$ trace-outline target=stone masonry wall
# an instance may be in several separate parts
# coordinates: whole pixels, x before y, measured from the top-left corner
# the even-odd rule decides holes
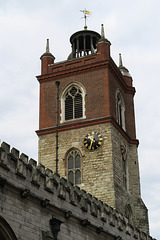
[[[111,127],[112,137],[113,160],[114,164],[114,180],[115,184],[116,202],[116,209],[122,213],[125,214],[127,205],[131,206],[133,216],[133,220],[136,225],[141,228],[146,232],[149,233],[148,215],[148,211],[146,207],[141,198],[140,187],[139,166],[138,159],[137,146],[133,144],[129,144],[121,135],[117,129],[113,126]],[[122,163],[122,155],[120,149],[121,144],[125,147],[126,151],[127,173],[127,192],[125,189],[123,185],[123,177],[122,172],[123,174]],[[140,223],[143,222],[143,224]]]
[[[59,144],[59,173],[61,177],[66,177],[66,171],[65,167],[66,165],[65,160],[66,152],[70,149],[74,147],[79,149],[81,153],[82,157],[82,182],[81,187],[103,201],[106,202],[113,207],[115,207],[115,196],[113,178],[113,169],[112,154],[111,135],[110,124],[102,124],[83,128],[75,129],[67,131],[60,132],[58,140]],[[39,141],[39,163],[41,163],[55,171],[56,148],[55,147],[55,134],[49,134],[44,136],[40,136]],[[93,131],[97,131],[101,133],[103,137],[103,145],[99,148],[93,151],[89,151],[84,145],[83,142],[85,135]]]
[[[66,152],[73,147],[79,149],[82,155],[82,182],[81,187],[91,194],[119,211],[123,214],[126,214],[126,207],[128,204],[131,208],[133,213],[133,218],[137,226],[141,226],[145,232],[149,233],[147,210],[141,199],[140,194],[139,169],[138,164],[137,145],[129,144],[127,141],[111,123],[106,123],[93,126],[65,131],[59,133],[59,175],[66,178],[66,164],[65,160]],[[55,134],[48,134],[39,138],[39,162],[55,171],[56,148],[55,147]],[[99,131],[103,137],[103,143],[101,147],[93,151],[86,149],[83,143],[84,136],[91,131]],[[128,181],[127,183],[128,187],[127,191],[123,188],[122,169],[122,156],[120,148],[120,145],[124,145],[127,152],[127,175]],[[146,219],[145,225],[142,219]],[[138,213],[141,209],[141,215]],[[140,224],[142,220],[143,224]],[[140,200],[141,204],[138,203]]]
[[[119,239],[128,240],[152,240],[152,238],[129,224],[128,219],[101,201],[77,187],[75,187],[68,183],[66,179],[60,177],[49,169],[47,169],[41,164],[37,166],[36,160],[31,159],[29,160],[28,156],[20,153],[17,149],[13,148],[10,151],[10,146],[3,142],[0,148],[0,225],[3,218],[8,223],[15,234],[18,240],[44,240],[48,239],[53,240],[57,239],[60,240],[107,240]]]

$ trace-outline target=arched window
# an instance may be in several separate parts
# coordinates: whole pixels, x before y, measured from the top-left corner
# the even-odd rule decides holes
[[[120,126],[125,130],[125,108],[124,101],[120,92],[118,91],[116,95],[116,107],[117,121]]]
[[[68,153],[66,158],[67,168],[67,175],[68,181],[74,184],[74,185],[81,184],[81,155],[79,150],[77,149],[71,149]]]
[[[122,160],[122,174],[123,182],[123,186],[125,189],[126,191],[127,189],[127,157],[126,148],[122,145],[119,147],[121,148]]]
[[[17,239],[13,231],[9,225],[5,220],[4,218],[0,216],[0,239],[3,240],[17,240]]]
[[[127,204],[125,207],[125,214],[128,219],[129,222],[132,226],[134,223],[133,216],[133,212],[131,207],[130,204]]]
[[[67,121],[70,120],[74,120],[78,119],[85,118],[85,93],[84,89],[80,84],[76,83],[72,83],[63,91],[61,99],[61,122]]]

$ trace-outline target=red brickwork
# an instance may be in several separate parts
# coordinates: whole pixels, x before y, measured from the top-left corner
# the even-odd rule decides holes
[[[42,54],[41,61],[42,59],[41,69],[41,73],[44,74],[48,74],[49,73],[48,70],[49,70],[48,66],[49,64],[53,64],[54,62],[54,57],[52,56],[46,56],[48,55],[44,56]]]
[[[71,61],[65,61],[61,63],[57,64],[50,64],[46,70],[46,64],[50,61],[54,61],[49,57],[42,57],[42,68],[43,66],[42,74],[49,72],[49,74],[43,75],[37,77],[40,83],[40,115],[39,130],[48,128],[55,127],[56,123],[56,86],[55,82],[58,80],[60,83],[59,89],[60,93],[60,98],[62,92],[67,85],[72,82],[78,82],[82,84],[86,90],[85,103],[85,110],[86,120],[96,119],[99,118],[112,116],[116,121],[116,92],[118,89],[121,91],[125,104],[125,119],[126,131],[130,138],[136,138],[135,129],[134,109],[133,102],[133,98],[135,90],[132,86],[132,77],[126,77],[124,78],[110,56],[110,43],[99,43],[97,47],[99,53],[88,57],[76,59]],[[61,107],[59,101],[59,110]],[[63,125],[67,123],[62,123],[59,125]],[[68,125],[72,122],[67,122]],[[82,120],[77,121],[81,122]],[[59,119],[60,122],[60,116]]]

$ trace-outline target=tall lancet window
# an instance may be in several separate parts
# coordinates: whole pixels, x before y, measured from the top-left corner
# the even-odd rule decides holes
[[[66,88],[63,93],[61,99],[61,122],[63,122],[71,120],[75,120],[83,118],[85,118],[85,92],[83,87],[78,84],[71,84],[70,87]]]
[[[74,86],[67,91],[65,98],[65,120],[68,120],[75,119],[83,117],[83,107],[82,102],[83,100],[82,95],[82,91],[78,88]]]
[[[122,145],[120,146],[122,157],[122,174],[123,182],[123,186],[125,189],[126,191],[127,189],[127,157],[126,148]]]
[[[67,175],[68,181],[74,184],[74,185],[81,184],[81,155],[78,149],[74,149],[74,148],[72,149],[68,152],[66,160],[67,164]]]
[[[124,101],[120,92],[118,92],[116,96],[116,107],[117,121],[120,126],[125,130],[125,108]]]
[[[133,225],[134,223],[133,216],[133,212],[131,207],[128,203],[125,207],[125,214],[128,219],[130,224]]]

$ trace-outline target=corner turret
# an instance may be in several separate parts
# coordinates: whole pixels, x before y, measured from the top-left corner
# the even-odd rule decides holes
[[[41,74],[44,75],[42,74],[47,74],[49,69],[48,66],[49,64],[53,64],[55,59],[55,57],[50,53],[49,48],[49,39],[47,39],[46,50],[46,52],[40,57],[41,61]]]
[[[127,84],[127,85],[132,86],[132,78],[130,74],[128,69],[125,67],[124,66],[122,61],[122,57],[120,52],[119,57],[119,69],[122,74],[124,79]]]
[[[97,49],[98,53],[102,55],[104,58],[104,59],[106,58],[110,58],[110,46],[111,44],[109,40],[105,38],[104,27],[102,23],[101,28],[101,36],[99,40],[97,45]]]
[[[119,68],[123,76],[131,77],[131,76],[128,69],[127,68],[123,66],[121,52],[119,55]]]

